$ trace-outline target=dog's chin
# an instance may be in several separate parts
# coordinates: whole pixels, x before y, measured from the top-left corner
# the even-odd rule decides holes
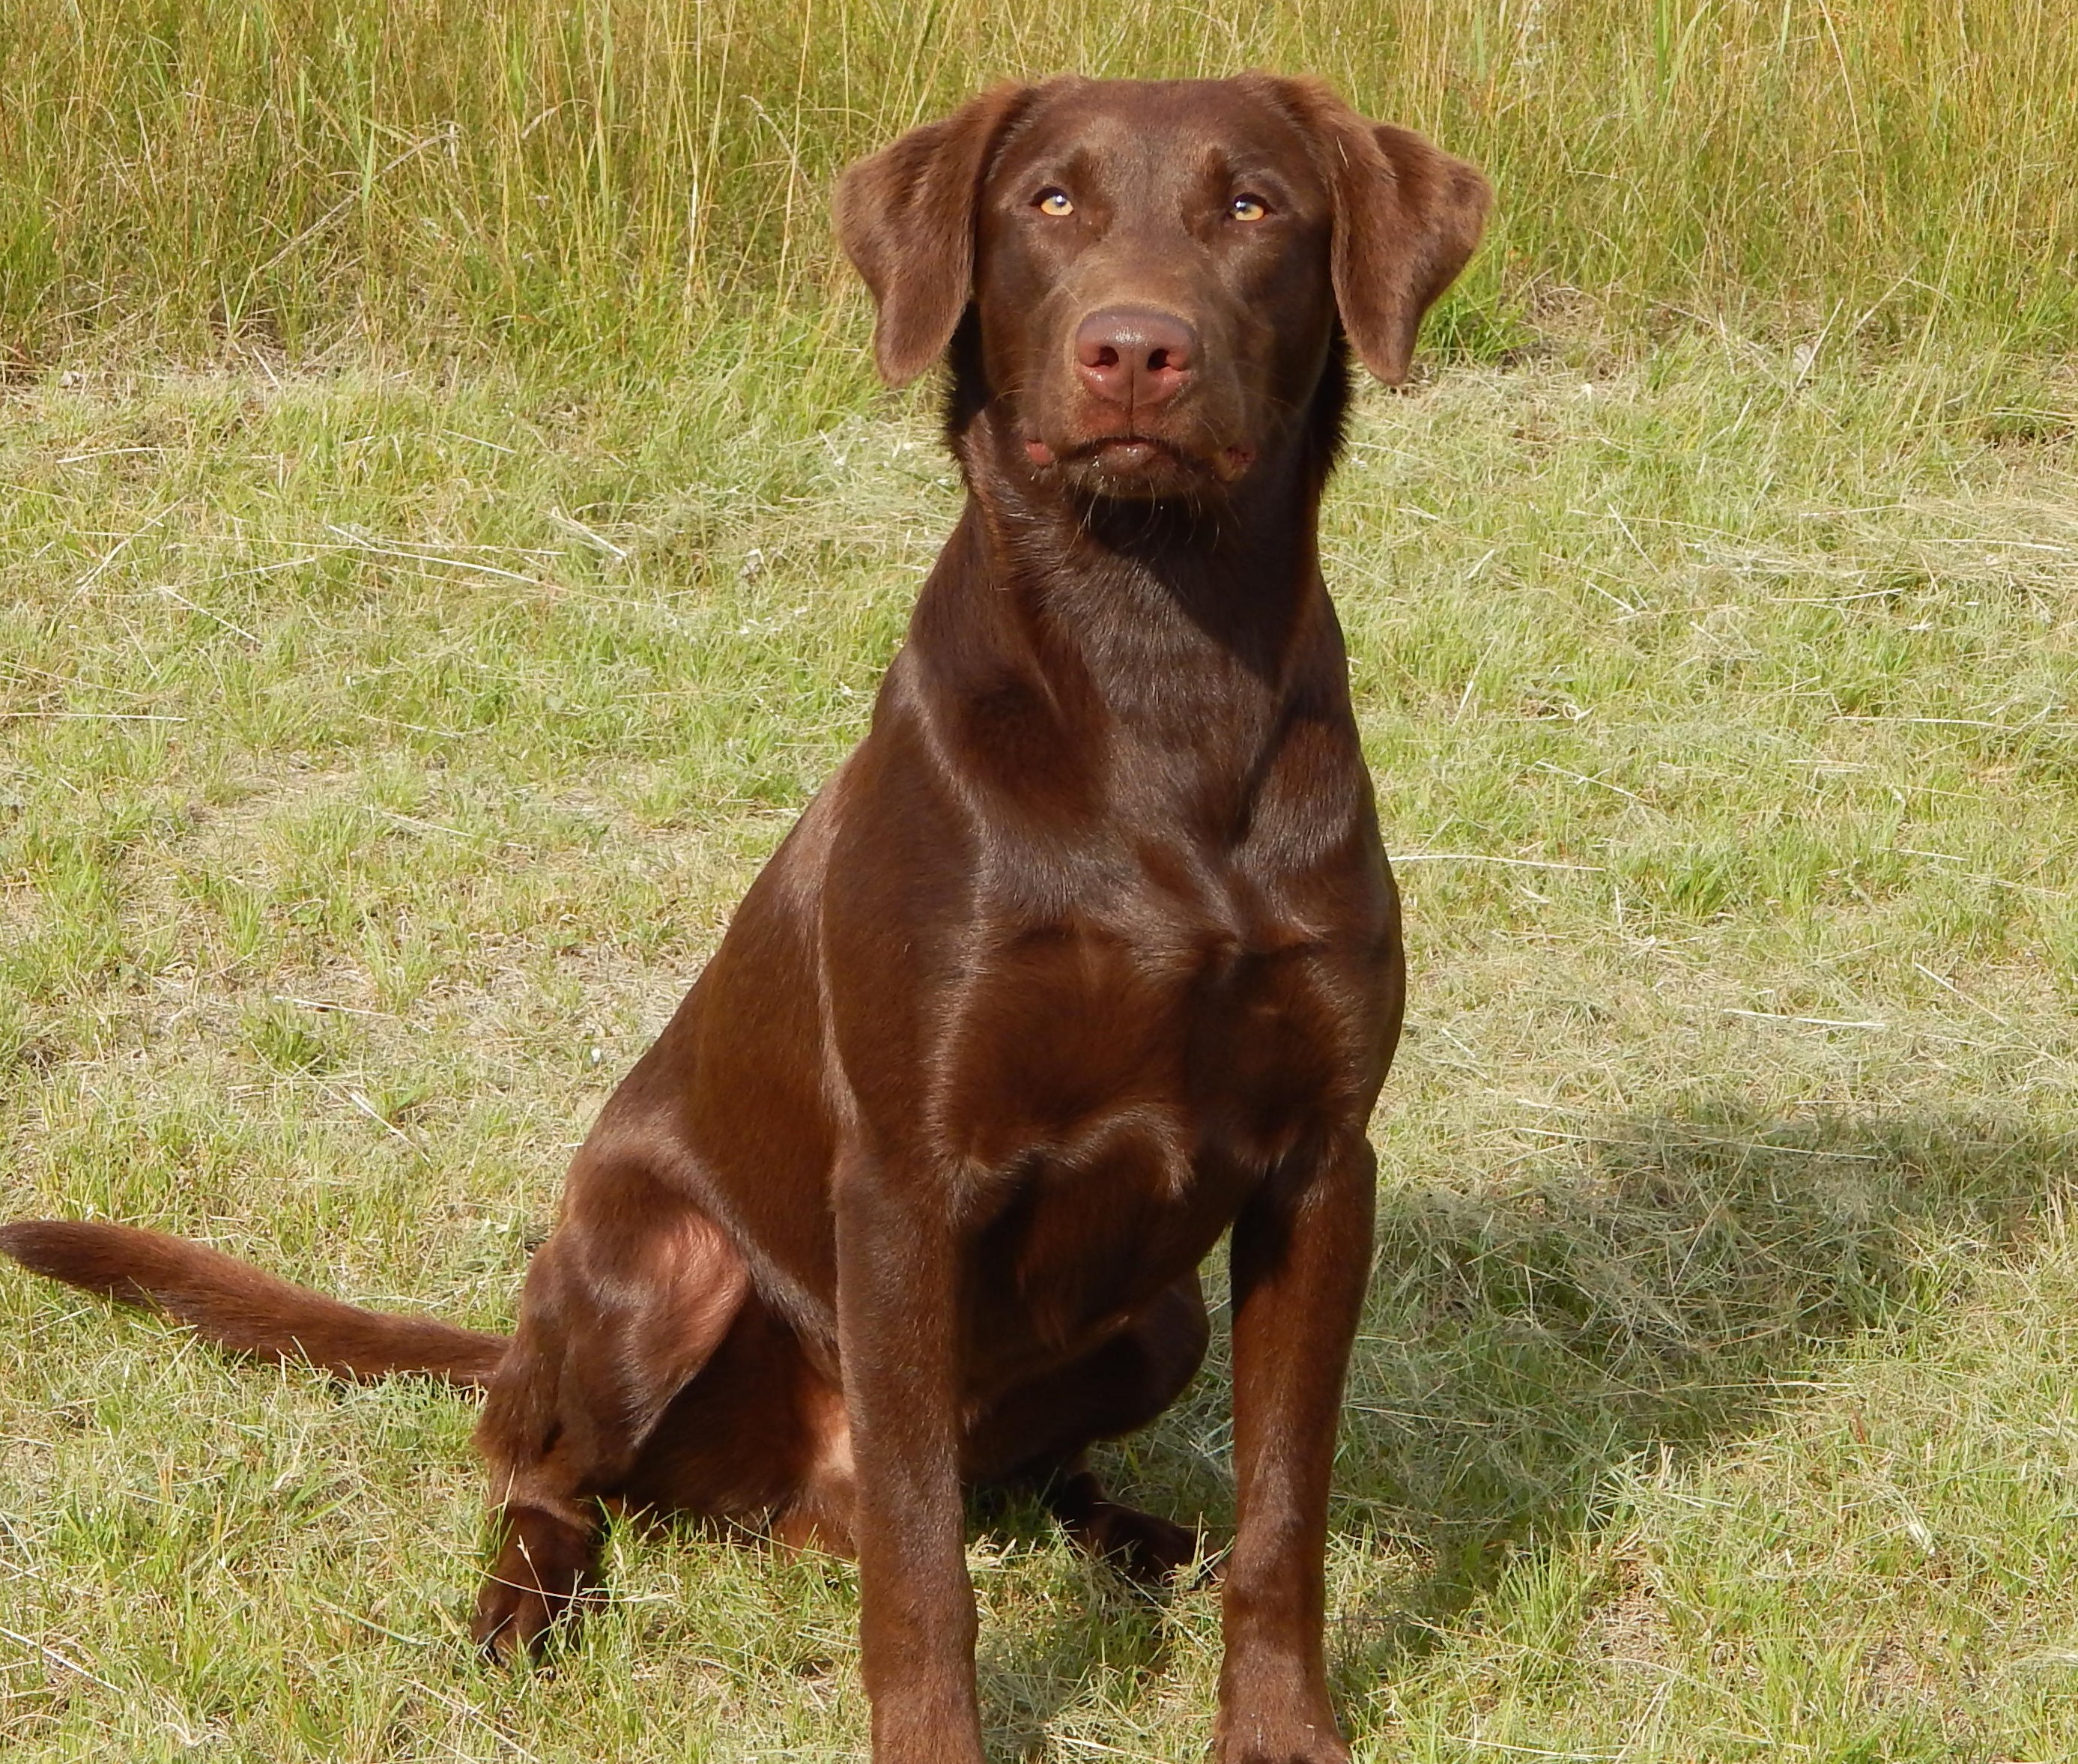
[[[1041,441],[1027,442],[1025,452],[1033,465],[1043,474],[1081,495],[1108,500],[1149,502],[1182,498],[1196,499],[1222,492],[1246,473],[1255,458],[1252,451],[1236,446],[1208,451],[1187,449],[1165,438],[1134,435],[1103,437],[1057,449]]]

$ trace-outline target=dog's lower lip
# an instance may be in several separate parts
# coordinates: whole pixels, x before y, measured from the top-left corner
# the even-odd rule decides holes
[[[1034,465],[1043,469],[1063,461],[1099,460],[1112,462],[1140,464],[1160,454],[1184,462],[1187,457],[1171,444],[1157,438],[1137,435],[1104,436],[1063,447],[1056,447],[1034,436],[1023,443],[1024,452]]]
[[[1124,466],[1141,466],[1160,457],[1182,465],[1194,465],[1201,462],[1172,444],[1157,437],[1141,435],[1100,436],[1065,448],[1054,449],[1058,457],[1064,461]]]

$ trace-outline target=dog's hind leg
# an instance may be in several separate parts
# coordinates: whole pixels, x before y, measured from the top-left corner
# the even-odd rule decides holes
[[[1199,1369],[1208,1346],[1209,1327],[1199,1281],[1195,1273],[1154,1299],[1120,1332],[1078,1362],[1006,1393],[985,1414],[967,1444],[973,1478],[1033,1487],[1073,1541],[1091,1554],[1108,1559],[1129,1578],[1152,1583],[1191,1562],[1200,1552],[1198,1531],[1111,1499],[1084,1458],[1085,1447],[1099,1440],[1124,1437],[1150,1424],[1179,1398]]]
[[[672,1399],[707,1364],[741,1308],[750,1286],[743,1260],[720,1228],[685,1195],[635,1160],[585,1152],[572,1170],[562,1220],[529,1267],[515,1341],[492,1381],[477,1439],[489,1467],[491,1499],[499,1509],[498,1556],[479,1595],[473,1630],[480,1642],[503,1658],[537,1646],[547,1629],[596,1583],[602,1501],[620,1495],[644,1447]]]

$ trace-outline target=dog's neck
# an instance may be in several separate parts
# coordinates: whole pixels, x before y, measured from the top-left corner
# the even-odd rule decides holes
[[[1144,502],[1087,497],[1041,481],[1005,453],[1002,437],[973,431],[968,466],[971,519],[991,581],[1095,659],[1110,653],[1122,669],[1240,666],[1268,683],[1280,678],[1301,608],[1321,586],[1316,542],[1318,494],[1296,473],[1266,461],[1264,477],[1216,500]]]
[[[969,504],[947,551],[963,565],[947,579],[987,585],[994,607],[920,608],[919,640],[960,628],[962,647],[981,646],[997,664],[1041,674],[1063,711],[1083,701],[1107,717],[1202,738],[1208,714],[1273,713],[1293,690],[1325,684],[1300,679],[1321,656],[1321,624],[1333,623],[1318,565],[1316,531],[1321,496],[1339,446],[1347,394],[1346,353],[1337,340],[1300,421],[1238,482],[1187,499],[1150,501],[1087,497],[1029,462],[1015,422],[976,380],[978,350],[955,348],[947,435],[969,488]],[[1337,641],[1333,690],[1343,690]]]

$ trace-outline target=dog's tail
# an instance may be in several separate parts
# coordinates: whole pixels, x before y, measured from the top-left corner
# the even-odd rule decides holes
[[[422,1372],[463,1387],[486,1386],[508,1346],[507,1339],[419,1317],[365,1310],[286,1282],[198,1243],[123,1226],[86,1221],[28,1220],[0,1227],[0,1251],[38,1273],[130,1304],[156,1307],[192,1326],[206,1338],[240,1352],[286,1361],[301,1361],[348,1378],[366,1380],[398,1372]]]

